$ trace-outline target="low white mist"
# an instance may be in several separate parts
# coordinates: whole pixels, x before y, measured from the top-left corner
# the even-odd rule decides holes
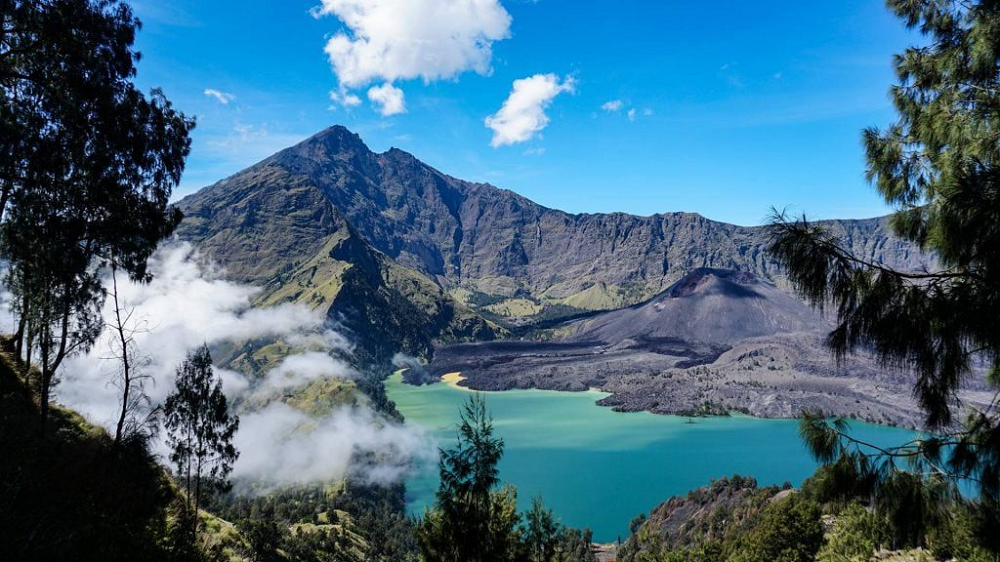
[[[319,351],[310,351],[284,358],[280,364],[269,372],[261,386],[268,389],[280,389],[297,387],[322,378],[353,378],[355,374],[354,370],[344,362],[336,359],[327,352]]]
[[[235,444],[242,454],[233,476],[257,481],[300,484],[340,477],[350,472],[370,483],[387,484],[400,480],[415,462],[427,462],[437,456],[425,435],[407,426],[385,420],[366,407],[343,407],[320,419],[315,419],[283,403],[272,403],[261,410],[243,415]],[[366,459],[363,463],[351,465],[358,455]]]
[[[135,337],[139,351],[149,359],[144,374],[151,376],[146,391],[155,407],[172,391],[175,371],[188,352],[200,345],[274,337],[305,351],[286,357],[260,380],[252,381],[239,372],[216,367],[226,394],[232,401],[250,395],[281,393],[319,379],[357,377],[355,370],[342,358],[351,353],[354,345],[342,334],[328,327],[323,311],[292,304],[254,309],[251,304],[259,289],[221,279],[218,271],[200,264],[195,250],[187,243],[174,243],[160,249],[149,262],[154,281],[142,285],[118,278],[119,297],[141,328]],[[372,483],[385,484],[401,479],[415,460],[422,462],[437,455],[435,446],[423,432],[387,419],[366,406],[343,407],[322,418],[311,417],[283,403],[271,402],[261,410],[241,413],[240,428],[234,443],[241,452],[232,476],[254,480],[265,488],[337,478],[350,474]],[[112,428],[119,412],[119,396],[112,382],[117,366],[111,352],[109,330],[88,354],[71,357],[61,370],[62,379],[56,389],[56,400],[82,413],[93,422]],[[110,298],[103,309],[109,323],[115,311]],[[352,461],[364,457],[364,464]]]

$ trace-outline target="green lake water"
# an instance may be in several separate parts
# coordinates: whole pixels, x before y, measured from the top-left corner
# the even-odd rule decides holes
[[[797,420],[772,420],[741,416],[695,419],[693,424],[685,417],[638,413],[620,413],[594,403],[608,394],[596,391],[574,393],[536,390],[486,392],[497,435],[505,440],[505,452],[499,467],[502,481],[517,486],[519,507],[528,508],[532,497],[539,494],[565,525],[591,528],[598,543],[627,537],[629,520],[671,497],[709,483],[711,479],[734,474],[754,476],[761,485],[791,483],[798,486],[817,467],[799,438]],[[398,372],[387,381],[387,392],[409,424],[421,426],[445,448],[454,443],[459,408],[470,392],[441,383],[419,387],[404,384]],[[422,514],[425,506],[432,504],[438,481],[436,465],[419,468],[406,482],[408,507],[412,514]],[[913,437],[913,431],[857,422],[851,425],[854,434],[878,445],[898,445]]]

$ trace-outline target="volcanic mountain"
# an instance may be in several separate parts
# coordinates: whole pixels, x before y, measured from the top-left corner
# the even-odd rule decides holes
[[[643,217],[620,213],[575,215],[544,207],[514,193],[485,184],[467,182],[445,175],[398,148],[379,154],[368,149],[357,135],[337,125],[180,201],[179,206],[186,216],[178,235],[191,241],[238,280],[265,286],[270,297],[329,305],[339,287],[339,269],[328,265],[321,275],[316,259],[329,260],[329,239],[336,232],[349,232],[357,251],[420,279],[419,302],[442,301],[434,306],[478,313],[479,327],[456,331],[476,337],[501,334],[500,326],[534,325],[554,318],[578,316],[589,311],[617,309],[647,300],[698,268],[736,269],[781,286],[784,278],[766,253],[767,227],[744,227],[717,222],[692,213],[669,213]],[[828,221],[823,224],[865,258],[896,267],[913,270],[921,263],[921,254],[911,245],[891,237],[883,219]],[[424,355],[429,341],[442,339],[439,321],[411,349]]]
[[[504,332],[449,296],[438,284],[413,269],[404,267],[370,245],[318,188],[307,181],[266,165],[258,165],[232,181],[227,180],[180,202],[186,216],[180,228],[180,238],[194,242],[210,259],[224,266],[232,278],[264,287],[255,304],[263,307],[290,301],[325,309],[330,319],[347,331],[358,344],[357,355],[361,363],[386,365],[397,352],[429,357],[435,345],[467,340],[489,340]]]
[[[595,387],[605,388],[614,379],[639,373],[655,374],[672,369],[688,369],[710,365],[734,349],[749,346],[773,350],[778,342],[793,343],[809,342],[804,348],[820,357],[826,354],[818,340],[831,326],[816,310],[749,272],[698,267],[659,294],[643,303],[565,323],[548,332],[546,341],[500,341],[449,346],[439,351],[430,368],[432,377],[448,372],[466,372],[469,385],[475,388],[502,389],[517,387],[535,387],[574,390]]]
[[[784,333],[809,332],[828,326],[817,312],[772,284],[758,279],[752,273],[706,268],[699,268],[686,275],[665,291],[645,303],[602,314],[588,321],[580,322],[572,339],[579,341],[596,341],[613,344],[626,340],[649,341],[671,339],[720,345],[731,345],[744,339]]]
[[[821,342],[828,324],[815,312],[786,292],[784,276],[767,254],[768,228],[722,224],[692,213],[669,213],[643,217],[620,213],[575,215],[544,207],[512,192],[447,176],[397,148],[376,154],[344,127],[331,127],[179,202],[185,218],[177,232],[236,279],[263,287],[257,306],[296,302],[320,308],[352,335],[363,363],[387,366],[397,352],[432,359],[429,375],[461,370],[468,385],[479,389],[534,388],[581,391],[594,386],[613,393],[602,402],[626,410],[647,410],[666,413],[741,410],[764,416],[793,416],[806,407],[882,421],[911,423],[919,418],[904,374],[881,369],[864,356],[836,365]],[[905,270],[918,270],[926,260],[914,246],[893,237],[883,219],[823,221],[822,225],[866,260]],[[267,361],[258,346],[242,356]]]
[[[626,411],[648,410],[659,413],[694,416],[738,411],[764,417],[796,417],[804,408],[899,425],[919,425],[920,412],[909,392],[912,382],[904,371],[881,369],[874,358],[862,355],[836,363],[822,341],[832,325],[815,310],[768,282],[745,271],[697,268],[647,302],[569,322],[547,331],[545,341],[508,340],[457,344],[438,349],[424,380],[434,380],[444,373],[461,372],[464,386],[484,390],[523,388],[580,391],[596,388],[611,393],[599,403]]]

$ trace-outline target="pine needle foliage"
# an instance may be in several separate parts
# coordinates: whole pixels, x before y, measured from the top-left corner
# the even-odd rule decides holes
[[[426,512],[417,529],[417,539],[422,559],[431,562],[478,562],[514,560],[520,544],[518,530],[519,517],[516,511],[516,493],[510,486],[497,491],[500,482],[497,464],[502,456],[504,444],[502,439],[494,435],[493,422],[483,395],[476,393],[462,406],[456,446],[440,452],[440,484],[435,508]]]
[[[898,82],[890,91],[899,119],[885,129],[869,128],[862,135],[867,161],[867,176],[882,197],[897,210],[888,221],[898,237],[912,242],[934,260],[921,271],[899,271],[854,255],[847,244],[804,218],[795,220],[776,212],[770,250],[802,297],[834,314],[838,323],[826,341],[838,359],[861,349],[874,352],[884,366],[914,372],[914,391],[934,435],[891,449],[880,449],[851,438],[845,424],[811,414],[802,421],[803,436],[816,458],[832,467],[827,474],[839,486],[869,493],[877,505],[910,521],[895,521],[897,533],[917,520],[933,518],[933,506],[945,496],[953,496],[957,482],[973,482],[979,490],[975,505],[996,522],[1000,501],[1000,433],[997,398],[983,408],[961,402],[959,386],[971,376],[982,376],[996,388],[1000,378],[1000,1],[887,0],[888,8],[910,28],[920,31],[927,44],[910,48],[893,58]]]

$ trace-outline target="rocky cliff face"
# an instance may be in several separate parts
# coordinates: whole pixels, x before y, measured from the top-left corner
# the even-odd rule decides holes
[[[185,216],[178,235],[195,243],[207,258],[225,267],[229,277],[263,287],[256,304],[265,306],[285,302],[296,302],[324,309],[331,320],[350,333],[357,345],[356,356],[363,364],[387,364],[397,352],[429,358],[435,345],[472,340],[489,340],[504,332],[452,297],[435,282],[415,270],[400,265],[367,242],[348,221],[341,211],[309,177],[294,173],[265,161],[180,202]]]
[[[358,136],[342,127],[333,127],[183,201],[179,204],[189,217],[181,229],[182,237],[247,245],[273,236],[277,241],[239,255],[242,260],[226,263],[237,276],[257,282],[308,255],[329,228],[329,217],[336,208],[368,243],[401,265],[419,271],[468,304],[487,305],[513,297],[531,300],[532,306],[501,306],[502,316],[534,315],[548,307],[581,310],[607,309],[648,299],[696,268],[740,269],[780,284],[783,276],[766,254],[766,230],[762,227],[744,227],[712,221],[696,214],[672,213],[641,217],[619,213],[575,215],[544,207],[512,192],[484,184],[461,181],[425,165],[410,154],[394,149],[379,155],[369,150]],[[883,219],[828,221],[827,226],[860,254],[893,267],[915,268],[921,257],[913,247],[890,237]],[[267,196],[248,197],[249,192],[268,189]],[[215,209],[208,219],[205,209]]]

